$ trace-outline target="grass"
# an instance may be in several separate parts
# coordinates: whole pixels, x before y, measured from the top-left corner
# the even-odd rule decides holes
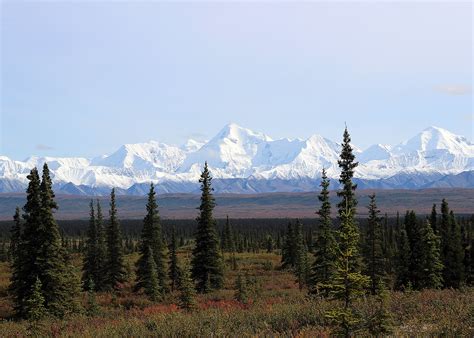
[[[280,258],[277,254],[257,253],[237,254],[239,271],[226,270],[225,289],[197,297],[198,309],[192,312],[181,311],[177,306],[177,294],[171,294],[161,303],[152,303],[142,295],[131,293],[132,282],[126,283],[116,294],[102,293],[97,295],[100,311],[96,317],[89,317],[82,313],[73,315],[63,319],[47,318],[37,323],[11,320],[13,313],[7,293],[10,272],[7,263],[0,263],[0,337],[46,336],[55,337],[140,337],[173,336],[177,337],[202,336],[291,336],[311,337],[332,335],[334,329],[324,314],[336,305],[333,301],[309,299],[304,291],[300,292],[292,274],[278,269]],[[467,288],[462,290],[431,290],[403,293],[391,292],[388,307],[392,315],[394,336],[474,336],[474,288]],[[233,284],[238,273],[256,277],[259,285],[253,294],[252,302],[244,305],[234,300]],[[376,308],[375,300],[367,296],[355,305],[361,318],[369,318]],[[132,267],[138,256],[134,254],[126,257],[130,282],[134,277]],[[180,252],[180,257],[183,261],[189,258],[189,252]],[[359,336],[368,336],[367,330],[361,326]],[[80,257],[75,257],[74,262],[80,272]],[[82,303],[86,305],[86,296],[81,294]]]

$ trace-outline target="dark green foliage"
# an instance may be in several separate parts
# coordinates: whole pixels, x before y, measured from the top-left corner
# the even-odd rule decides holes
[[[381,225],[379,216],[380,210],[378,210],[376,203],[376,198],[375,194],[369,195],[370,203],[368,207],[369,211],[369,216],[368,220],[364,252],[366,270],[366,274],[370,277],[370,291],[373,296],[377,293],[377,285],[381,285],[380,281],[382,281],[386,278],[385,273],[385,263],[383,249],[383,230]]]
[[[357,202],[355,195],[355,191],[358,185],[353,183],[352,179],[354,175],[354,169],[358,166],[358,162],[355,162],[355,157],[353,153],[353,149],[350,143],[351,139],[347,127],[344,130],[342,146],[340,157],[338,164],[341,170],[339,181],[343,189],[336,194],[342,199],[338,205],[339,216],[342,220],[343,215],[350,215],[355,218]],[[351,212],[347,214],[346,210],[350,210]]]
[[[328,295],[328,290],[327,285],[334,271],[334,263],[336,251],[336,244],[334,236],[334,231],[331,218],[331,205],[329,199],[329,186],[330,182],[326,175],[326,171],[323,169],[322,175],[321,188],[322,188],[318,198],[321,203],[320,209],[316,212],[319,216],[319,222],[316,242],[314,248],[314,254],[315,258],[311,270],[311,282],[310,293],[317,294]]]
[[[420,289],[420,282],[422,270],[422,258],[424,247],[422,241],[421,224],[418,220],[414,211],[407,212],[404,221],[404,225],[407,234],[410,250],[409,276],[409,280],[414,289]]]
[[[174,226],[172,229],[171,238],[169,246],[169,275],[171,291],[175,291],[178,285],[179,281],[179,269],[177,253],[177,247],[176,230]]]
[[[225,225],[223,233],[221,246],[222,246],[224,252],[231,252],[229,253],[235,252],[235,245],[234,236],[230,223],[229,218],[227,215]]]
[[[163,292],[162,294],[162,289],[159,283],[157,268],[154,257],[153,252],[150,246],[148,246],[146,255],[144,256],[145,260],[146,269],[145,270],[146,275],[143,281],[143,288],[146,294],[152,301],[156,301],[162,298]]]
[[[405,289],[411,282],[411,272],[410,268],[411,262],[411,251],[409,242],[407,234],[405,229],[401,229],[400,236],[398,246],[397,260],[396,277],[395,287],[398,289]]]
[[[18,245],[15,249],[16,255],[12,262],[12,273],[10,289],[13,293],[14,305],[16,313],[19,317],[28,317],[28,302],[38,298],[32,292],[40,292],[45,310],[50,314],[57,316],[62,316],[69,312],[75,310],[76,279],[70,267],[65,251],[61,244],[61,238],[58,226],[53,217],[53,211],[57,206],[54,200],[54,195],[48,166],[45,164],[43,168],[42,182],[40,182],[38,171],[35,167],[28,176],[29,183],[27,191],[27,201],[23,209],[25,222]],[[40,291],[37,290],[40,284]]]
[[[302,225],[297,218],[294,231],[295,235],[295,240],[294,247],[296,256],[295,259],[294,273],[296,277],[300,290],[307,284],[309,272],[307,249],[305,245],[303,236]]]
[[[188,267],[183,265],[180,269],[180,274],[179,272],[180,279],[178,285],[178,289],[180,293],[179,300],[179,305],[182,309],[190,311],[190,310],[194,309],[195,305],[195,287]]]
[[[52,189],[52,183],[48,166],[46,163],[43,167],[42,181],[40,186],[41,204],[41,217],[44,231],[40,235],[40,239],[42,236],[42,247],[40,250],[40,255],[37,259],[38,264],[41,268],[42,272],[39,276],[43,289],[43,294],[45,298],[45,306],[52,315],[61,316],[76,309],[76,303],[74,299],[77,292],[78,282],[73,272],[69,259],[61,245],[61,238],[58,225],[54,219],[53,214],[53,210],[58,208],[54,199],[55,195]]]
[[[19,207],[16,207],[15,213],[13,219],[14,222],[10,232],[10,238],[9,257],[11,258],[12,264],[13,265],[15,265],[14,260],[18,259],[18,253],[19,255],[18,248],[20,247],[20,243],[22,234],[22,227],[21,220],[20,211]]]
[[[347,337],[353,332],[360,320],[355,313],[353,306],[353,301],[364,294],[370,280],[358,270],[358,265],[354,263],[358,254],[359,240],[359,233],[356,226],[352,221],[351,209],[348,208],[346,212],[342,212],[341,217],[343,221],[340,228],[337,232],[338,246],[336,257],[334,274],[328,286],[331,296],[335,299],[341,300],[343,304],[342,308],[337,308],[331,311],[327,314],[341,329],[342,333]]]
[[[153,253],[153,257],[160,290],[158,291],[162,294],[166,293],[168,289],[167,280],[167,274],[165,264],[166,257],[165,248],[159,216],[158,210],[158,206],[156,202],[156,195],[153,184],[151,184],[146,208],[147,214],[144,219],[139,252],[140,252],[140,257],[136,265],[137,268],[136,273],[137,277],[136,280],[135,291],[145,287],[149,283],[147,278],[150,278],[149,264],[147,264],[149,248]]]
[[[89,226],[87,232],[86,250],[83,259],[83,276],[82,274],[83,289],[87,291],[90,284],[96,287],[102,284],[104,267],[104,257],[99,247],[99,237],[102,236],[97,226],[97,222],[93,202],[91,199],[90,206],[90,215]]]
[[[452,211],[449,210],[448,202],[443,198],[441,209],[441,222],[440,226],[441,246],[441,254],[444,267],[443,272],[444,285],[447,287],[459,288],[464,281],[464,266],[463,262],[465,254],[462,243],[462,239],[461,228]]]
[[[43,297],[42,284],[39,278],[37,277],[35,282],[32,286],[31,291],[25,301],[24,308],[24,315],[25,319],[32,321],[36,321],[44,317],[47,313],[45,306],[45,298]]]
[[[220,289],[223,285],[223,268],[222,259],[219,250],[219,243],[216,228],[216,223],[213,217],[213,210],[215,206],[215,202],[212,191],[211,183],[212,179],[206,163],[199,181],[201,184],[201,203],[199,208],[200,214],[197,218],[198,227],[195,236],[195,246],[193,249],[191,264],[192,266],[191,270],[193,279],[199,292],[206,292],[211,289]]]
[[[429,220],[435,234],[438,234],[437,224],[438,222],[437,217],[436,204],[433,204],[432,209]]]
[[[296,265],[297,256],[296,243],[296,235],[292,224],[288,221],[288,225],[284,240],[282,251],[282,268],[294,268]]]
[[[443,265],[440,258],[440,244],[439,237],[435,235],[432,227],[429,223],[429,219],[425,221],[421,228],[421,238],[422,248],[420,261],[421,261],[420,271],[418,271],[419,278],[418,283],[418,288],[441,288],[443,284],[443,276],[442,278]]]
[[[111,194],[109,216],[109,222],[106,231],[107,249],[107,253],[105,269],[105,287],[108,289],[117,289],[119,285],[124,282],[126,273],[123,261],[122,236],[119,221],[117,217],[117,211],[115,197],[115,189],[112,189]]]

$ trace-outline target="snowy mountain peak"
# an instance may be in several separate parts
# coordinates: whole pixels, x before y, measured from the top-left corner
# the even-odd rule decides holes
[[[228,139],[234,142],[245,142],[251,140],[273,141],[270,137],[262,133],[253,131],[249,129],[242,127],[235,123],[229,123],[215,136],[213,140],[218,139]]]
[[[412,138],[398,145],[394,150],[397,153],[403,153],[420,151],[422,152],[444,150],[454,154],[461,154],[469,156],[474,156],[474,145],[465,138],[465,137],[457,135],[443,128],[433,126],[428,128],[427,128]]]

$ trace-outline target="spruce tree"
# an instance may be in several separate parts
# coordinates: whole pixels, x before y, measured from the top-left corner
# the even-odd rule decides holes
[[[180,267],[180,274],[179,272],[180,279],[178,285],[178,289],[180,293],[179,300],[179,306],[183,309],[189,311],[195,308],[195,287],[193,281],[191,277],[190,270],[187,266],[184,265]]]
[[[69,312],[74,311],[77,304],[74,299],[77,292],[78,282],[74,273],[68,257],[61,244],[61,238],[58,224],[56,222],[53,215],[54,210],[58,208],[54,199],[55,195],[52,189],[52,182],[47,164],[45,163],[43,167],[42,181],[40,187],[41,206],[40,210],[41,226],[38,237],[41,242],[41,246],[36,259],[36,264],[40,270],[38,277],[42,284],[43,295],[45,299],[45,308],[52,314],[58,316],[62,316]]]
[[[395,287],[398,289],[404,289],[411,284],[411,251],[409,242],[407,234],[405,228],[400,231],[397,256],[396,278]]]
[[[225,252],[229,252],[231,253],[235,251],[235,245],[232,230],[228,216],[226,216],[226,221],[224,229],[223,236],[224,242],[223,240],[222,246]]]
[[[19,207],[16,207],[15,212],[13,219],[13,225],[10,231],[10,239],[9,256],[12,263],[12,265],[14,265],[14,261],[19,258],[18,257],[18,253],[19,255],[18,248],[20,247],[20,243],[22,234],[22,228],[20,211]]]
[[[463,264],[464,256],[464,252],[462,244],[462,239],[461,228],[455,217],[453,212],[449,208],[448,202],[444,199],[442,201],[440,230],[441,240],[441,254],[443,265],[444,265],[443,274],[444,285],[447,287],[459,288],[464,280],[464,268]]]
[[[438,232],[437,225],[438,222],[437,217],[436,204],[433,204],[429,220],[435,234],[439,233]]]
[[[422,245],[420,273],[418,284],[419,288],[440,288],[443,284],[443,278],[442,273],[443,269],[443,265],[440,258],[440,244],[439,237],[435,235],[431,225],[429,224],[429,220],[426,220],[421,228],[421,241]]]
[[[318,294],[320,293],[325,296],[328,296],[328,290],[327,286],[334,271],[334,263],[336,251],[336,245],[331,217],[331,205],[329,199],[329,188],[330,182],[327,177],[325,169],[323,169],[322,176],[322,180],[320,185],[322,189],[318,197],[321,204],[320,209],[316,212],[319,216],[319,223],[316,241],[314,249],[314,253],[315,259],[311,271],[311,285],[310,292],[314,294]]]
[[[31,298],[33,287],[39,277],[41,272],[35,260],[39,255],[39,250],[42,244],[39,237],[39,233],[41,229],[41,212],[40,178],[37,169],[33,168],[27,178],[29,181],[27,191],[27,200],[23,210],[24,212],[23,217],[25,221],[18,247],[16,249],[16,255],[12,262],[12,271],[10,287],[13,298],[15,312],[18,317],[27,317],[26,300]]]
[[[343,137],[342,147],[338,164],[341,170],[339,181],[343,189],[336,194],[342,199],[338,204],[338,210],[339,216],[342,220],[343,215],[349,215],[353,219],[349,222],[353,222],[356,214],[357,198],[356,200],[355,191],[358,185],[353,183],[352,179],[354,175],[354,169],[358,166],[358,162],[355,162],[355,158],[351,144],[351,137],[346,126]],[[346,211],[348,210],[352,211],[349,213]]]
[[[339,325],[344,336],[349,337],[359,321],[355,313],[353,306],[353,301],[364,294],[366,289],[369,284],[369,278],[361,273],[355,259],[358,255],[359,241],[359,233],[356,226],[353,221],[352,209],[350,209],[348,204],[347,211],[341,212],[341,218],[342,222],[339,230],[337,231],[338,245],[335,264],[335,270],[329,285],[330,295],[335,299],[341,300],[343,304],[343,308],[338,308],[329,312],[328,317],[332,319]]]
[[[95,289],[98,291],[103,291],[106,287],[106,283],[107,269],[106,265],[107,259],[107,249],[106,230],[104,227],[104,223],[101,205],[99,200],[97,198],[96,205],[96,209],[95,226],[96,230],[97,242],[96,263],[100,274],[95,282]]]
[[[177,288],[179,281],[179,269],[177,251],[177,246],[176,231],[174,226],[172,229],[171,238],[169,246],[169,267],[168,272],[169,270],[169,275],[171,291],[175,291]]]
[[[353,149],[351,145],[351,137],[346,126],[343,136],[343,141],[341,147],[340,159],[338,160],[338,164],[341,171],[339,181],[342,188],[336,193],[341,199],[338,205],[338,212],[342,228],[342,224],[354,224],[353,230],[357,239],[359,236],[359,230],[355,219],[357,202],[355,191],[358,184],[354,184],[352,180],[354,175],[354,171],[358,164],[355,160],[355,156],[353,153]],[[355,255],[351,255],[351,267],[356,270],[360,270],[361,264],[358,250]],[[347,220],[343,217],[350,217],[351,219]],[[345,241],[338,239],[339,243],[344,242]]]
[[[377,286],[382,285],[382,281],[386,278],[385,273],[385,264],[382,247],[383,237],[383,231],[380,222],[379,214],[380,212],[377,207],[375,194],[369,195],[370,202],[368,207],[369,211],[369,216],[368,220],[366,238],[364,251],[366,264],[366,273],[370,279],[370,291],[373,296],[377,293]]]
[[[195,236],[195,247],[193,248],[191,264],[192,266],[191,273],[199,292],[207,292],[209,288],[216,289],[220,289],[223,285],[223,270],[222,259],[219,250],[218,236],[215,228],[216,223],[213,217],[213,210],[215,206],[215,202],[212,191],[211,183],[212,179],[206,162],[199,181],[201,184],[201,203],[199,208],[200,214],[196,219],[198,224]]]
[[[297,279],[298,284],[301,291],[307,283],[308,279],[308,264],[307,249],[305,245],[304,240],[302,226],[301,222],[297,218],[295,226],[295,253],[296,255],[295,260],[294,273]]]
[[[87,232],[87,237],[86,250],[85,254],[83,258],[83,272],[82,276],[83,288],[87,292],[90,285],[94,285],[94,287],[99,284],[102,277],[103,267],[100,262],[98,258],[98,237],[96,217],[94,207],[93,201],[91,199],[90,206],[90,213],[89,226]],[[89,291],[95,291],[94,289]]]
[[[414,211],[407,211],[405,216],[404,225],[406,231],[410,249],[409,281],[412,286],[416,289],[420,289],[420,281],[422,273],[422,263],[423,249],[422,234],[421,232],[422,228],[422,224],[418,220],[416,215]]]
[[[166,284],[166,271],[165,262],[166,258],[165,249],[160,221],[156,199],[156,195],[153,184],[151,184],[146,208],[147,213],[144,219],[140,247],[140,257],[136,264],[137,269],[136,272],[136,281],[135,290],[138,290],[144,287],[148,282],[147,280],[150,276],[147,262],[148,249],[151,249],[156,267],[156,271],[160,289],[160,293],[163,294],[167,291],[168,287]]]
[[[297,254],[296,247],[296,236],[295,231],[291,222],[288,222],[287,231],[285,235],[282,250],[282,268],[294,268],[296,265]]]
[[[464,282],[465,274],[463,260],[464,262],[464,254],[465,254],[463,246],[461,229],[460,225],[456,219],[452,210],[450,212],[450,222],[448,252],[448,256],[445,260],[444,264],[448,264],[448,266],[444,268],[443,278],[445,278],[445,286],[448,287],[459,288]]]
[[[109,221],[106,232],[107,248],[107,253],[105,269],[105,287],[108,289],[117,289],[120,283],[124,283],[126,273],[123,261],[123,257],[122,238],[119,221],[117,217],[117,212],[115,196],[115,189],[112,188],[110,200]]]
[[[32,321],[36,321],[44,317],[47,313],[45,306],[45,300],[42,289],[42,284],[39,278],[37,276],[35,283],[31,286],[31,291],[25,301],[24,308],[24,315],[25,319]]]
[[[147,276],[143,280],[144,284],[143,286],[145,293],[152,301],[156,301],[162,298],[163,294],[162,289],[159,284],[158,272],[154,257],[153,252],[150,246],[147,247],[147,254],[143,257],[145,257],[145,261],[146,269],[145,271]]]

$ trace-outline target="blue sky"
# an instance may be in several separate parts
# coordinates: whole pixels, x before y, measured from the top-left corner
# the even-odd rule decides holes
[[[211,138],[227,123],[234,122],[274,137],[307,137],[316,133],[335,140],[340,140],[344,122],[348,124],[355,143],[363,148],[373,143],[396,143],[431,125],[440,126],[473,139],[472,72],[472,3],[434,3],[318,2],[314,3],[124,2],[31,2],[1,1],[1,73],[0,154],[20,160],[32,154],[55,156],[93,156],[113,151],[122,144],[146,141],[152,139],[173,144],[183,143],[187,138]]]

